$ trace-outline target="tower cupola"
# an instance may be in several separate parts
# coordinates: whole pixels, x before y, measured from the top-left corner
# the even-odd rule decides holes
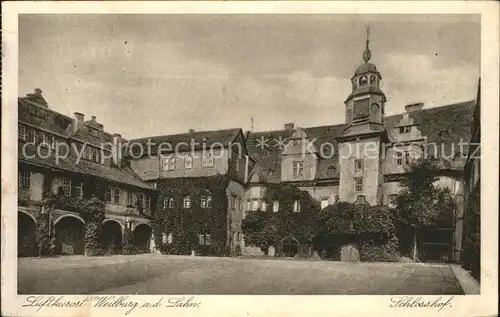
[[[384,105],[386,98],[380,87],[380,82],[383,78],[378,71],[376,65],[370,62],[372,55],[370,48],[370,29],[366,27],[366,45],[362,56],[364,63],[360,65],[355,69],[353,77],[351,79],[352,87],[352,91],[345,101],[346,107],[346,123],[350,126],[354,124],[366,123],[383,124],[384,110]]]

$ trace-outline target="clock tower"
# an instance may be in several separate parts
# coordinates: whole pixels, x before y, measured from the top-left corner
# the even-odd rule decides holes
[[[353,203],[361,196],[371,205],[381,204],[383,199],[383,169],[384,143],[388,141],[387,134],[384,125],[384,111],[386,99],[385,95],[380,88],[382,77],[378,71],[375,64],[370,63],[371,53],[369,46],[369,40],[370,31],[367,27],[366,46],[362,56],[364,63],[357,67],[351,80],[352,91],[345,101],[346,113],[346,125],[343,135],[337,138],[339,145],[339,157],[340,173],[339,192],[340,200]]]

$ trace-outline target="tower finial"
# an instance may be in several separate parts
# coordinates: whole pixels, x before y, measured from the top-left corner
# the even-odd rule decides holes
[[[367,26],[365,27],[366,31],[366,47],[364,52],[363,53],[363,59],[365,62],[366,63],[370,60],[371,56],[371,52],[369,48],[369,44],[370,28],[371,27]]]

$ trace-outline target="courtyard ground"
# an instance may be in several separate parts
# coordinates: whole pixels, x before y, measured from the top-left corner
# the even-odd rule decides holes
[[[451,266],[447,265],[408,263],[347,263],[327,261],[311,261],[280,259],[196,257],[147,254],[143,255],[98,257],[69,256],[56,258],[19,258],[18,263],[18,293],[23,294],[211,294],[258,294],[262,295],[281,294],[369,295],[424,294],[465,294]]]

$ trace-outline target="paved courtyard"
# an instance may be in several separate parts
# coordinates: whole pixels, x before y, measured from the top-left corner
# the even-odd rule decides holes
[[[133,256],[88,257],[72,256],[46,259],[30,258],[22,258],[18,260],[18,290],[20,294],[207,294],[259,294],[263,295],[280,294],[323,294],[327,295],[347,294],[351,295],[440,294],[463,294],[463,290],[449,265],[402,263],[345,263],[339,262],[278,259],[257,259],[173,256],[144,254]]]

